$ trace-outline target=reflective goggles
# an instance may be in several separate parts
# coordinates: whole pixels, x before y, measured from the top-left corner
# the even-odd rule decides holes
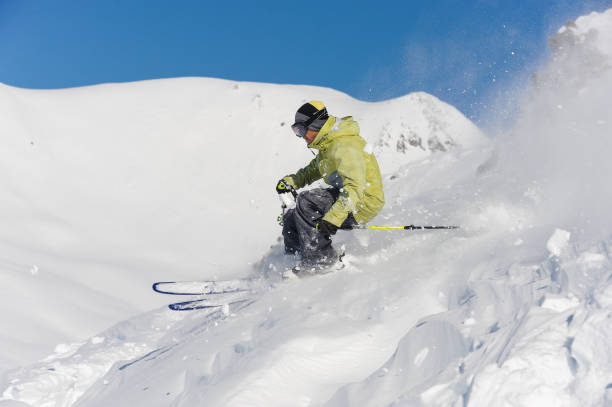
[[[302,138],[306,135],[308,128],[305,124],[306,123],[296,123],[291,126],[291,128],[296,136]]]
[[[311,118],[304,122],[298,122],[294,123],[291,127],[296,136],[302,138],[307,134],[308,128],[314,121],[318,119],[322,116],[327,113],[326,107],[315,113]]]

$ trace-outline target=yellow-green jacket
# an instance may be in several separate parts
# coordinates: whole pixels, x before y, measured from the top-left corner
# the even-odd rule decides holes
[[[324,178],[325,182],[340,189],[341,195],[322,219],[340,227],[351,211],[358,224],[365,224],[375,217],[380,211],[384,204],[384,196],[380,171],[377,161],[373,153],[364,151],[366,144],[365,140],[359,136],[359,125],[350,115],[341,119],[331,115],[314,140],[309,144],[310,148],[316,149],[320,152],[308,165],[295,173],[283,178],[296,189],[312,183],[320,178]]]

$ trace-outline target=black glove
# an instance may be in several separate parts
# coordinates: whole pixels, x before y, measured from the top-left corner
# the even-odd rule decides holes
[[[337,231],[338,227],[331,223],[323,219],[317,223],[316,226],[316,230],[323,235],[326,236],[334,235]]]
[[[294,188],[288,183],[283,179],[279,180],[276,186],[276,192],[279,194],[286,193],[294,191]]]

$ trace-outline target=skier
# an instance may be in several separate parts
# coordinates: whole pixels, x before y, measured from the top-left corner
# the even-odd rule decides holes
[[[281,195],[301,188],[323,178],[330,187],[313,189],[301,192],[296,198],[296,207],[286,212],[283,218],[283,234],[286,254],[300,254],[301,260],[295,271],[320,271],[333,266],[339,259],[339,255],[332,246],[331,237],[340,229],[350,230],[356,226],[366,224],[378,214],[384,205],[384,197],[380,172],[376,158],[371,151],[367,151],[365,140],[359,136],[359,124],[350,116],[339,118],[329,115],[325,106],[321,101],[310,101],[299,108],[295,115],[295,122],[291,127],[294,133],[305,140],[308,148],[318,150],[316,157],[305,167],[290,175],[285,176],[277,182],[276,191]]]

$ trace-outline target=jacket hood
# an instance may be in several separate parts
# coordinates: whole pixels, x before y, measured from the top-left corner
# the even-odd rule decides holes
[[[319,150],[325,149],[332,140],[342,137],[349,136],[358,136],[360,131],[358,123],[353,120],[352,116],[347,116],[342,118],[338,118],[330,115],[329,119],[325,123],[316,137],[307,147]]]

